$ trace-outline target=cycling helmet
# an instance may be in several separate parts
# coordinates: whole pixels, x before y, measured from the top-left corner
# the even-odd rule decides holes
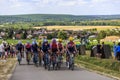
[[[48,42],[48,40],[46,39],[42,40],[45,42]]]
[[[53,39],[52,40],[53,43],[57,41],[56,40],[55,38]]]
[[[69,37],[69,41],[73,41],[75,39],[73,37]]]
[[[22,44],[22,43],[19,39],[18,44]]]
[[[62,39],[58,39],[59,42],[62,42]]]

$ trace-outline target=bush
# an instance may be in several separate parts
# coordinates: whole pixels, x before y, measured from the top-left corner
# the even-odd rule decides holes
[[[57,38],[66,39],[67,39],[67,33],[63,31],[59,31],[57,36],[59,37]]]

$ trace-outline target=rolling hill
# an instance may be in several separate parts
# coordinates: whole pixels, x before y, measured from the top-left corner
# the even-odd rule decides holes
[[[99,20],[120,20],[120,15],[80,15],[82,16],[76,15],[68,15],[54,14],[27,14],[23,15],[1,15],[0,18],[0,23],[4,23],[15,22],[40,22],[49,21],[47,22],[52,21],[59,21],[68,22],[71,21],[69,22],[78,21],[84,21]]]

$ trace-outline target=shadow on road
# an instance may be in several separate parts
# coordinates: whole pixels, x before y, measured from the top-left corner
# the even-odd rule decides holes
[[[46,69],[44,69],[44,66],[40,66],[36,67],[33,63],[30,63],[29,65],[26,63],[22,63],[19,65],[16,66],[23,67],[27,67],[31,66],[35,68],[40,68],[45,71],[49,71]],[[71,71],[73,70],[68,69],[65,64],[66,63],[62,64],[61,68],[56,70],[53,70],[51,66],[50,71]],[[80,68],[76,66],[75,66],[73,71],[82,71],[85,69]]]

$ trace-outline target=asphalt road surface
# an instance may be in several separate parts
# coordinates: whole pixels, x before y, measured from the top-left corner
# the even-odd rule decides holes
[[[116,80],[96,73],[92,72],[90,72],[86,70],[79,68],[75,67],[75,70],[74,71],[68,70],[65,66],[64,64],[61,69],[62,70],[56,70],[58,71],[52,70],[50,71],[46,70],[42,67],[35,67],[31,62],[31,65],[27,65],[26,61],[24,60],[22,61],[22,65],[18,65],[18,63],[13,74],[11,78],[9,79],[12,80]]]

